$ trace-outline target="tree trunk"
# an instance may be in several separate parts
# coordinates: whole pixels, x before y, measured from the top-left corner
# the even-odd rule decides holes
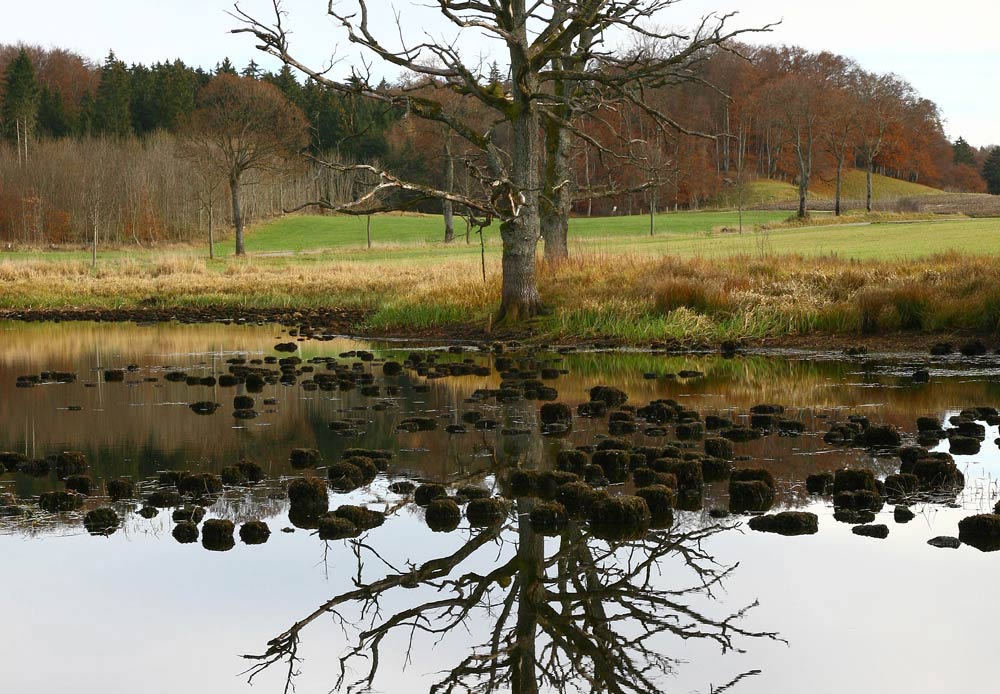
[[[571,136],[568,130],[559,123],[552,120],[545,120],[545,163],[540,215],[540,229],[544,244],[544,256],[547,262],[558,263],[568,259],[568,221],[573,199],[572,173],[570,163]],[[566,90],[566,85],[557,85],[557,91]],[[566,117],[565,108],[559,111],[560,117]]]
[[[445,192],[450,193],[454,193],[454,181],[455,177],[454,162],[452,154],[450,131],[445,137]],[[454,239],[454,223],[453,204],[451,200],[444,200],[442,203],[442,211],[444,219],[445,229],[445,243],[451,243]]]
[[[214,260],[215,256],[214,249],[214,201],[209,205],[208,214],[208,223],[210,259]]]
[[[527,50],[511,50],[512,65],[511,69],[514,99],[511,122],[513,135],[509,190],[497,191],[502,196],[510,196],[509,216],[501,225],[500,229],[503,246],[501,305],[497,322],[515,323],[538,315],[542,310],[535,272],[536,252],[540,229],[539,204],[538,118],[531,100],[539,89],[527,63]],[[524,48],[528,45],[526,22],[521,20],[515,32]],[[515,0],[512,12],[516,18],[526,18],[525,0]]]
[[[240,256],[245,255],[244,236],[244,222],[241,208],[240,191],[240,179],[238,175],[230,177],[230,186],[232,205],[233,220],[235,227],[235,255]]]
[[[842,182],[843,160],[842,158],[837,161],[835,192],[835,216],[839,217],[842,213],[841,203],[842,191]]]
[[[873,210],[873,162],[868,159],[866,169],[866,211],[870,214]]]
[[[537,694],[539,690],[536,672],[536,637],[538,625],[538,601],[544,598],[545,587],[542,581],[544,573],[544,538],[532,530],[529,523],[521,522],[518,531],[519,538],[517,553],[519,561],[518,579],[520,583],[517,613],[516,640],[510,656],[511,678],[511,690],[513,694]],[[534,501],[522,498],[518,503],[518,512],[526,516],[534,508]]]

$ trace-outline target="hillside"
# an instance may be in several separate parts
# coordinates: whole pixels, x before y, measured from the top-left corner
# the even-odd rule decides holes
[[[795,204],[798,200],[798,186],[792,183],[774,180],[759,179],[747,183],[744,192],[744,206],[750,208],[789,204]],[[943,194],[943,191],[923,185],[876,174],[873,177],[873,195],[876,203],[886,203],[909,197]],[[866,181],[864,171],[854,169],[846,172],[843,181],[842,200],[847,207],[856,207],[865,200]],[[812,183],[810,191],[810,200],[818,202],[832,202],[835,197],[835,181],[817,178]],[[735,194],[729,191],[717,201],[722,206],[736,206]]]

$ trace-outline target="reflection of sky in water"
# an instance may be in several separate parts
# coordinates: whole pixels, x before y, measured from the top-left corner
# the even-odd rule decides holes
[[[580,401],[588,387],[603,382],[624,385],[637,405],[657,397],[674,397],[704,411],[745,410],[760,401],[781,401],[818,433],[790,439],[774,437],[737,447],[776,473],[786,507],[815,511],[820,517],[820,535],[794,539],[736,529],[713,537],[707,545],[722,564],[740,564],[711,609],[727,613],[759,599],[746,624],[779,633],[790,643],[741,642],[750,652],[719,657],[717,647],[703,642],[664,642],[664,649],[690,663],[679,668],[671,691],[707,691],[747,669],[764,670],[733,690],[740,692],[943,691],[992,690],[992,637],[1000,612],[989,596],[990,567],[1000,556],[971,549],[937,550],[925,544],[930,537],[957,534],[957,521],[972,512],[989,512],[996,501],[1000,464],[997,427],[989,427],[980,454],[955,458],[968,481],[957,509],[918,503],[914,521],[900,526],[887,505],[876,520],[891,527],[886,542],[853,536],[851,526],[833,521],[831,504],[806,497],[801,488],[805,474],[855,461],[873,463],[865,454],[831,449],[821,441],[828,422],[856,412],[912,430],[916,415],[934,414],[946,419],[966,406],[998,403],[995,366],[986,361],[875,358],[872,367],[807,356],[738,359],[609,354],[567,356],[562,364],[572,372],[555,383],[563,400]],[[0,663],[4,664],[4,692],[210,692],[280,691],[282,672],[270,671],[251,690],[237,674],[248,665],[238,654],[259,651],[267,640],[332,596],[352,587],[356,565],[345,542],[321,543],[307,531],[279,532],[288,525],[282,505],[272,506],[270,542],[220,554],[172,541],[169,511],[150,522],[133,516],[126,528],[107,539],[89,538],[75,525],[0,534],[4,590],[0,592]],[[368,402],[355,393],[308,393],[296,388],[271,389],[263,395],[279,397],[276,412],[237,430],[227,414],[198,419],[180,404],[193,398],[184,385],[83,388],[82,384],[14,391],[13,376],[48,368],[76,368],[83,374],[98,365],[220,364],[224,349],[268,353],[279,333],[273,328],[156,328],[32,328],[0,345],[0,449],[23,446],[29,436],[43,448],[91,445],[106,456],[93,472],[116,476],[139,456],[200,469],[217,469],[250,450],[272,460],[274,474],[288,473],[279,458],[295,445],[317,445],[331,458],[346,445],[323,431],[328,421]],[[490,449],[514,444],[478,434],[464,438],[392,434],[391,426],[401,415],[431,410],[457,418],[470,391],[495,382],[471,377],[433,382],[431,394],[413,396],[391,414],[361,413],[370,422],[364,443],[396,447],[401,469],[444,479],[475,467]],[[427,691],[434,672],[450,666],[485,627],[479,620],[434,648],[421,641],[412,663],[403,671],[401,638],[391,638],[376,689],[387,692]],[[454,551],[469,536],[466,529],[447,535],[429,533],[419,512],[404,509],[369,536],[386,560],[398,566]],[[321,620],[304,636],[299,692],[328,691],[334,680],[343,635],[331,620]],[[512,449],[515,456],[540,457],[564,445],[589,442],[605,430],[600,422],[579,422],[576,433],[563,442],[532,437]],[[488,405],[483,412],[535,429],[535,404],[510,410]],[[642,379],[646,371],[675,372],[688,364],[705,371],[707,378],[691,382]],[[913,387],[907,374],[932,363],[932,384]],[[309,345],[310,354],[336,354],[350,344]],[[491,549],[469,566],[487,569],[501,556]],[[89,405],[82,414],[57,411],[76,397]],[[412,600],[405,591],[382,602],[386,611]],[[365,577],[378,578],[383,569],[369,560]],[[703,523],[702,514],[680,514],[682,523]],[[17,478],[17,488],[35,493],[40,488]],[[668,587],[677,576],[666,570],[659,580]],[[0,477],[0,489],[10,489],[16,478]],[[235,392],[229,389],[215,399],[226,404]],[[881,460],[875,468],[894,470],[893,463]],[[333,503],[367,497],[361,491]],[[375,491],[392,500],[381,481]],[[219,505],[215,514],[237,512]]]

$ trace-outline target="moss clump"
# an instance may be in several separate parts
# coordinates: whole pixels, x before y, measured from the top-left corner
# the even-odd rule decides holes
[[[830,472],[813,474],[808,475],[806,479],[806,486],[808,493],[818,495],[824,495],[829,494],[832,489],[834,478],[834,474]]]
[[[83,497],[73,492],[60,491],[41,493],[39,500],[39,505],[42,510],[52,513],[57,513],[73,511],[81,508],[83,504]]]
[[[613,482],[627,475],[631,460],[628,450],[622,449],[610,449],[596,450],[592,457],[592,463],[601,467],[606,477]]]
[[[175,523],[186,521],[192,522],[196,524],[200,523],[204,518],[206,512],[203,507],[195,505],[189,505],[174,510],[172,514],[172,518]]]
[[[400,429],[415,431],[432,431],[437,429],[438,423],[436,419],[428,417],[411,417],[401,421],[399,425]]]
[[[712,482],[723,481],[729,478],[733,471],[733,463],[729,460],[718,458],[706,458],[701,461],[702,471],[702,475],[705,482]]]
[[[474,499],[485,499],[490,498],[491,494],[490,490],[474,485],[463,485],[456,490],[456,497],[464,501],[470,501]]]
[[[892,425],[874,425],[866,428],[862,433],[860,438],[862,443],[867,447],[874,448],[890,448],[900,446],[902,439],[898,431]]]
[[[835,494],[842,492],[858,491],[865,490],[877,493],[878,489],[875,476],[873,471],[869,469],[842,469],[835,472],[833,490]]]
[[[137,513],[142,517],[148,520],[154,518],[159,514],[159,510],[155,507],[151,506],[142,506]]]
[[[65,479],[66,490],[71,491],[87,496],[91,495],[94,485],[92,478],[85,475],[71,475]]]
[[[501,499],[495,498],[474,499],[469,502],[465,512],[471,526],[476,527],[486,527],[494,525],[502,521],[507,516],[507,504]]]
[[[245,523],[240,527],[239,534],[241,540],[244,544],[251,545],[257,545],[266,543],[270,536],[271,532],[269,527],[266,522],[258,520],[253,520]]]
[[[178,492],[171,490],[158,490],[149,494],[146,500],[149,505],[158,508],[167,508],[180,506],[182,503],[182,497]]]
[[[177,542],[181,544],[189,544],[197,541],[199,536],[199,530],[197,525],[189,521],[184,521],[175,525],[172,535]]]
[[[294,469],[300,470],[317,467],[321,463],[322,458],[318,450],[314,449],[301,448],[297,448],[290,451],[289,462]]]
[[[1000,514],[981,514],[964,518],[959,523],[959,537],[960,541],[984,552],[990,552],[1000,550]]]
[[[333,512],[334,515],[351,521],[359,530],[369,530],[381,526],[385,521],[385,517],[382,513],[359,506],[353,505],[342,505]]]
[[[650,512],[653,525],[657,527],[669,527],[673,521],[673,509],[676,502],[674,490],[664,485],[653,485],[637,490],[636,495],[645,501]]]
[[[588,515],[592,506],[603,493],[595,491],[588,483],[577,481],[563,485],[559,490],[555,499],[563,506],[570,517],[584,517]]]
[[[884,484],[886,491],[889,496],[896,497],[906,496],[917,492],[920,487],[920,478],[914,474],[904,474],[896,474],[887,476]]]
[[[763,481],[755,479],[748,481],[730,481],[729,489],[730,503],[730,511],[735,514],[764,512],[770,509],[774,502],[774,489]]]
[[[571,408],[567,405],[563,403],[544,403],[540,409],[540,420],[543,425],[556,424],[562,424],[570,428],[572,427],[573,419],[573,413]]]
[[[734,448],[732,442],[724,438],[716,437],[706,438],[704,442],[705,451],[708,456],[724,460],[732,460],[735,456]]]
[[[744,482],[757,480],[763,482],[773,489],[776,489],[775,481],[772,473],[765,469],[744,468],[737,469],[732,472],[730,477],[731,481]]]
[[[536,532],[545,535],[554,536],[559,534],[568,522],[568,514],[566,508],[559,502],[547,502],[536,505],[529,514],[529,519],[532,529]]]
[[[375,462],[372,458],[365,456],[350,456],[344,458],[344,462],[353,465],[360,470],[361,474],[360,480],[362,484],[367,484],[373,481],[378,475],[379,469]]]
[[[815,513],[787,511],[772,515],[757,516],[750,519],[749,526],[752,530],[789,536],[810,535],[818,532],[818,517]]]
[[[556,467],[560,470],[581,474],[590,462],[589,456],[585,452],[578,450],[572,449],[570,450],[562,450],[557,453],[556,463]]]
[[[443,485],[437,484],[425,484],[417,487],[414,492],[414,501],[418,506],[427,507],[433,500],[447,497],[447,490]]]
[[[406,495],[413,493],[417,486],[412,482],[408,480],[401,480],[391,483],[389,486],[389,491],[395,494]]]
[[[621,496],[601,496],[592,504],[588,517],[592,531],[599,537],[614,540],[634,539],[644,537],[650,526],[651,514],[645,500],[641,497],[623,495]]]
[[[887,538],[889,534],[889,529],[885,524],[867,525],[859,525],[852,528],[852,533],[860,536],[881,539]]]
[[[458,505],[453,499],[447,498],[441,498],[431,501],[428,505],[426,509],[425,519],[428,526],[433,532],[450,532],[456,529],[460,523],[461,519],[461,511]]]
[[[610,386],[600,385],[592,388],[589,392],[590,400],[603,402],[609,408],[614,408],[623,405],[628,399],[628,395],[622,390]]]
[[[88,533],[92,535],[109,535],[113,533],[118,529],[120,522],[118,514],[111,508],[104,507],[89,511],[84,517],[84,525]]]
[[[328,511],[328,495],[326,485],[322,479],[316,478],[299,478],[289,483],[287,491],[292,510],[300,518],[311,516],[317,517]]]
[[[265,474],[263,468],[257,463],[247,460],[241,460],[236,466],[242,474],[246,483],[253,484],[259,483],[265,479]]]
[[[24,464],[28,462],[28,457],[20,453],[10,452],[0,452],[0,475],[4,470],[7,472],[15,472]]]
[[[246,479],[240,469],[236,465],[224,467],[220,472],[220,479],[225,486],[239,486],[245,483]]]
[[[341,492],[349,492],[359,487],[363,483],[364,473],[360,468],[349,462],[345,461],[341,461],[331,464],[328,468],[327,473],[330,486],[334,489]]]
[[[554,500],[560,487],[566,484],[573,482],[580,481],[580,477],[574,473],[559,471],[548,471],[537,474],[536,483],[537,494],[539,498],[549,501]]]
[[[318,531],[320,539],[328,541],[344,539],[357,536],[360,532],[356,526],[350,520],[331,514],[327,514],[319,518],[318,523]]]
[[[63,480],[72,475],[81,475],[86,471],[87,465],[85,456],[82,452],[74,451],[65,451],[51,457],[59,479]]]
[[[662,459],[654,462],[655,469],[661,472],[672,474],[676,477],[679,490],[686,490],[691,489],[697,490],[702,488],[704,483],[703,471],[701,462],[696,460],[680,460]]]
[[[203,523],[202,530],[202,544],[204,548],[210,551],[227,551],[232,549],[235,545],[234,534],[235,530],[235,526],[232,521],[221,519],[211,519]]]
[[[199,473],[195,474],[186,474],[182,475],[177,483],[177,489],[181,494],[189,496],[197,496],[211,494],[217,494],[223,491],[224,486],[220,476],[212,473]]]
[[[834,504],[835,508],[855,511],[865,511],[878,512],[883,508],[884,502],[881,496],[876,492],[868,490],[857,490],[837,493],[834,497]]]
[[[123,478],[109,480],[106,484],[107,493],[111,501],[118,501],[134,497],[134,485],[131,480]]]

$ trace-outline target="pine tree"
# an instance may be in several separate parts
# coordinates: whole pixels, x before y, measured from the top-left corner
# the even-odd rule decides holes
[[[252,58],[251,60],[241,73],[243,77],[246,77],[252,79],[260,79],[263,73],[259,66]]]
[[[60,138],[69,135],[73,130],[73,126],[67,113],[63,97],[59,91],[50,89],[44,85],[40,94],[38,114],[38,130],[40,134],[47,137]]]
[[[37,121],[40,98],[40,91],[31,60],[26,50],[22,48],[8,67],[4,75],[4,87],[3,100],[0,106],[0,120],[2,124],[4,137],[18,144],[18,153],[27,152],[27,143],[35,132]]]
[[[94,106],[94,129],[99,133],[115,136],[123,136],[133,133],[130,74],[124,62],[118,60],[112,50],[107,57],[101,70],[101,77]]]
[[[991,149],[984,165],[982,175],[987,184],[988,192],[994,195],[1000,195],[1000,146],[996,146]]]
[[[223,74],[237,75],[237,71],[235,67],[228,57],[225,57],[222,62],[217,65],[215,72],[216,75]]]
[[[953,144],[953,162],[956,164],[965,164],[973,167],[976,165],[975,152],[969,144],[963,137],[959,137]]]

